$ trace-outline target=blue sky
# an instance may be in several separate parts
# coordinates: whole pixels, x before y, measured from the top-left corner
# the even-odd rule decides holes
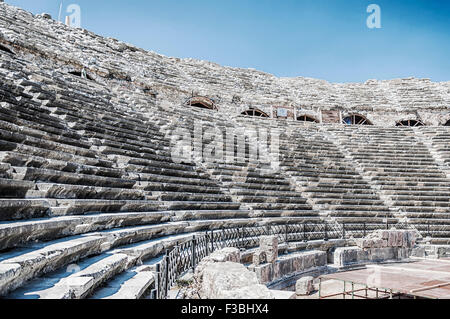
[[[64,8],[73,3],[80,5],[82,16],[82,27],[105,36],[110,36],[165,55],[179,57],[189,57],[211,61],[227,66],[253,68],[281,76],[303,76],[323,79],[333,82],[363,82],[369,79],[388,79],[406,77],[430,78],[434,81],[450,81],[450,0],[233,0],[63,0]],[[57,19],[60,0],[6,0],[5,2],[36,13],[48,12]],[[381,29],[369,29],[365,23],[369,14],[365,9],[373,2],[381,7]]]

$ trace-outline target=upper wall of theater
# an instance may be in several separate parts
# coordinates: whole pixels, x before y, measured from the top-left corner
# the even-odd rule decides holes
[[[70,28],[59,22],[39,15],[35,16],[30,13],[0,2],[0,43],[14,51],[18,57],[29,60],[36,60],[36,65],[42,65],[43,60],[57,70],[65,72],[80,72],[83,68],[95,81],[107,84],[111,82],[123,82],[137,90],[157,96],[159,101],[165,101],[182,106],[192,95],[208,97],[213,101],[217,111],[230,114],[240,114],[250,108],[256,108],[276,118],[278,107],[286,108],[290,117],[307,115],[317,119],[323,119],[323,112],[329,110],[338,110],[341,118],[357,113],[376,125],[394,126],[397,121],[419,119],[427,125],[442,125],[450,119],[450,82],[432,82],[428,79],[418,79],[414,78],[387,80],[370,80],[364,83],[353,83],[337,84],[321,80],[301,77],[295,78],[280,78],[257,70],[227,67],[209,62],[190,59],[173,58],[150,52],[111,38],[105,38],[83,29]]]

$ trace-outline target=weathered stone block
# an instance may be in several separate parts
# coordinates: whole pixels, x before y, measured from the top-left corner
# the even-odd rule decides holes
[[[267,287],[260,284],[256,274],[248,270],[241,264],[229,262],[222,262],[209,264],[203,269],[203,280],[201,284],[200,293],[202,299],[275,299]]]
[[[278,237],[276,236],[261,236],[260,239],[260,250],[266,254],[267,262],[273,263],[277,261],[278,255]]]
[[[296,283],[296,294],[299,296],[303,296],[310,295],[312,291],[313,293],[314,287],[313,283],[314,279],[314,278],[310,276],[306,276],[308,277],[303,277],[299,279]]]
[[[273,281],[275,276],[274,275],[274,265],[270,263],[267,263],[262,265],[256,266],[254,266],[253,270],[258,278],[259,282],[265,284]]]
[[[257,249],[253,255],[253,263],[255,266],[259,266],[259,265],[267,263],[267,257],[265,252],[260,250],[261,249]]]

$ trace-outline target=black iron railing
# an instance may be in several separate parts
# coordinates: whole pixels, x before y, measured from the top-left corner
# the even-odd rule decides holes
[[[208,231],[199,236],[194,236],[189,240],[175,245],[172,250],[167,250],[161,261],[156,266],[156,277],[155,286],[152,292],[153,298],[159,299],[163,299],[167,298],[169,290],[174,287],[178,279],[181,275],[189,270],[193,270],[203,258],[209,255],[216,250],[226,247],[245,248],[253,248],[259,246],[260,237],[266,235],[277,235],[279,243],[298,242],[308,242],[316,240],[322,240],[326,241],[336,239],[361,238],[375,230],[386,229],[393,227],[397,229],[411,229],[410,225],[400,223],[390,224],[376,224],[356,223],[334,224],[322,222],[318,223],[308,222],[298,224],[274,225],[234,228],[225,228],[212,231]]]

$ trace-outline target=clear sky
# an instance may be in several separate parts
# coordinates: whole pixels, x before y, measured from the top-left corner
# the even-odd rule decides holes
[[[234,67],[253,68],[279,76],[288,77],[302,76],[323,79],[333,82],[363,82],[369,79],[388,79],[406,77],[430,78],[434,81],[450,81],[450,0],[201,0],[63,0],[63,13],[69,4],[75,3],[81,7],[82,27],[104,36],[110,36],[146,49],[170,56],[196,58]],[[61,0],[4,0],[8,3],[36,13],[48,12],[57,19]],[[369,29],[365,23],[369,15],[366,11],[369,4],[378,4],[381,9],[381,29]]]

